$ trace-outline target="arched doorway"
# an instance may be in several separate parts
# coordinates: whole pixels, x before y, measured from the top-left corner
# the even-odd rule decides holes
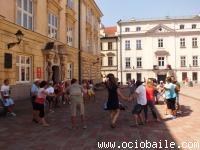
[[[52,80],[55,84],[55,81],[57,84],[60,80],[60,71],[59,66],[54,66],[56,65],[52,66],[52,70],[53,72],[52,76]]]

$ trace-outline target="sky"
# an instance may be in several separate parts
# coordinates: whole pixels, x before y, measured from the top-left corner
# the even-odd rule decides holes
[[[95,0],[98,6],[102,12],[104,16],[102,18],[102,22],[105,26],[109,26],[116,25],[116,22],[120,20],[121,19],[123,20],[135,18],[134,19],[156,18],[157,18],[169,16],[173,17],[190,16],[200,14],[200,0]]]

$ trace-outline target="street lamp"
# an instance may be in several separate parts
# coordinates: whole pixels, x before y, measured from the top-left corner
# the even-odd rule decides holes
[[[16,34],[15,32],[16,37],[18,42],[8,43],[7,45],[8,49],[12,48],[13,47],[17,44],[20,44],[22,40],[24,35],[21,31],[22,30],[18,30]]]

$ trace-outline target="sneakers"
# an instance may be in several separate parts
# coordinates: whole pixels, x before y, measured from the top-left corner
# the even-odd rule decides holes
[[[169,119],[176,119],[176,116],[171,115],[167,115],[166,118]]]
[[[16,117],[16,114],[13,112],[9,113],[14,117]]]

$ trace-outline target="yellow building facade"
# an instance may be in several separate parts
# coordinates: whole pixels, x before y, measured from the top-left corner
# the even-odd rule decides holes
[[[102,14],[95,2],[92,0],[80,0],[80,4],[78,0],[1,0],[0,3],[0,84],[2,84],[4,79],[8,78],[12,87],[12,94],[15,99],[24,99],[28,97],[30,92],[30,86],[35,78],[38,78],[46,80],[52,80],[56,82],[63,80],[69,80],[81,76],[81,79],[91,79],[98,83],[101,79],[100,72],[100,67],[98,59],[100,54],[99,49],[99,25]],[[22,31],[23,37],[20,42],[16,35],[17,31]],[[79,64],[78,66],[79,58],[79,51],[80,49],[81,73],[79,76]],[[80,22],[80,31],[79,28],[79,20]],[[81,15],[79,17],[79,9]],[[79,38],[79,30],[81,33]]]

